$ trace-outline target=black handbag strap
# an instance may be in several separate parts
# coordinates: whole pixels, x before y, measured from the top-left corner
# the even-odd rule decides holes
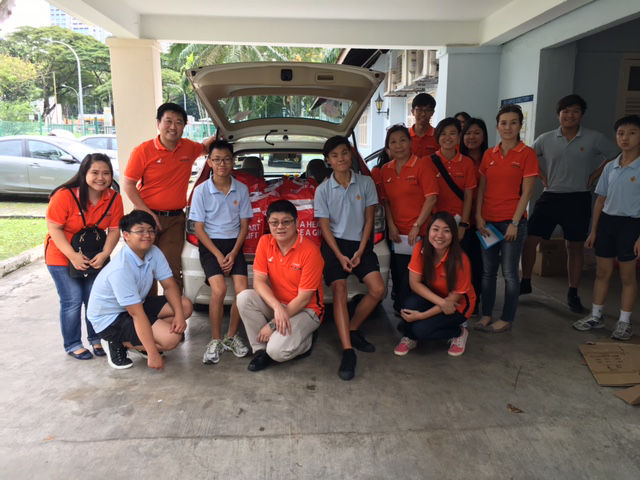
[[[432,154],[431,158],[434,164],[439,171],[445,181],[449,187],[453,192],[460,200],[464,201],[464,193],[460,187],[454,182],[449,173],[444,166],[440,158],[437,154]]]
[[[118,192],[114,192],[114,194],[111,199],[105,211],[98,221],[96,222],[94,226],[98,226],[107,215],[114,201],[118,194]],[[83,226],[86,227],[86,221],[83,212],[83,210],[78,199],[70,187],[69,190],[79,209],[81,217],[83,222]]]

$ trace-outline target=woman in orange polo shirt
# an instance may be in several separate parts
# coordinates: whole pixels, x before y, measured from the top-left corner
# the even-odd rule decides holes
[[[391,161],[381,167],[381,184],[382,196],[388,227],[388,235],[394,250],[391,257],[391,271],[394,290],[394,308],[398,313],[410,291],[407,266],[411,257],[410,253],[404,253],[403,246],[410,249],[415,245],[436,201],[439,190],[435,172],[429,160],[411,154],[411,137],[408,129],[403,125],[395,125],[388,129],[385,141],[385,148]]]
[[[87,360],[92,358],[92,354],[83,345],[81,339],[81,312],[83,302],[86,309],[95,274],[80,278],[72,278],[69,273],[69,261],[78,270],[86,270],[90,267],[100,269],[106,262],[119,239],[119,222],[123,214],[123,206],[121,198],[111,187],[113,176],[113,170],[109,157],[103,154],[88,154],[83,160],[76,175],[52,192],[46,215],[48,231],[45,242],[45,262],[55,284],[60,300],[60,321],[65,351],[76,359]],[[104,249],[92,258],[88,258],[81,253],[74,251],[70,243],[72,236],[85,227],[76,200],[81,204],[87,226],[93,226],[104,216],[102,220],[97,226],[108,231]],[[100,339],[86,319],[87,339],[97,357],[105,354],[100,344]]]
[[[463,325],[473,311],[476,298],[471,282],[471,268],[468,259],[461,249],[458,238],[456,220],[447,212],[438,212],[431,220],[428,232],[428,242],[420,241],[415,246],[409,266],[410,285],[413,292],[406,301],[401,313],[403,321],[400,326],[404,336],[394,350],[395,355],[404,355],[417,346],[417,340],[438,339],[451,339],[448,355],[459,356],[464,352],[468,331]]]
[[[462,130],[460,148],[460,153],[470,158],[473,163],[476,176],[476,182],[479,182],[480,175],[479,168],[484,154],[488,147],[488,134],[485,122],[479,118],[469,118]],[[466,235],[461,239],[461,246],[468,257],[470,261],[472,269],[472,283],[476,292],[481,293],[481,283],[483,267],[481,250],[482,248],[480,241],[476,233],[475,217],[477,193],[477,187],[474,192],[470,225]],[[476,310],[479,308],[476,304]]]
[[[489,223],[504,236],[504,240],[489,248],[482,250],[483,268],[482,285],[482,316],[475,328],[492,333],[504,332],[510,329],[515,318],[519,294],[519,262],[526,231],[526,208],[531,196],[535,180],[538,174],[538,160],[534,150],[524,144],[520,139],[519,133],[522,127],[523,115],[519,105],[505,105],[499,111],[496,118],[498,131],[501,141],[498,145],[486,151],[479,169],[480,174],[476,210],[476,226],[483,236],[489,236],[487,228]],[[505,292],[503,310],[500,319],[494,322],[492,316],[496,293],[497,270],[501,264],[505,284]]]

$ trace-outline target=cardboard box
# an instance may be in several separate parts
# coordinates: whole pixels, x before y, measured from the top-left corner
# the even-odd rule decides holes
[[[635,386],[616,392],[615,395],[627,403],[631,405],[640,405],[640,385],[635,385]]]
[[[586,343],[579,346],[579,349],[598,384],[602,386],[627,386],[640,384],[640,344],[622,344],[618,342],[597,342],[595,343]]]
[[[533,271],[536,275],[543,276],[567,276],[566,266],[567,262],[567,256],[564,238],[553,238],[549,240],[542,240],[537,248],[536,258]]]

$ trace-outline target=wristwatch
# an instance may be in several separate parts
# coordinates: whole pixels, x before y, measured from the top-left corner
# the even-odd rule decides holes
[[[275,331],[276,330],[276,326],[274,321],[272,319],[268,324],[272,331]]]
[[[413,224],[413,227],[419,228],[419,224],[417,222]]]
[[[459,222],[458,226],[461,227],[465,228],[469,228],[469,223],[465,222]]]

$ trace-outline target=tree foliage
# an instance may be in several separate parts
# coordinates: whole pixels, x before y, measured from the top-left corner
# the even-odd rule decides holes
[[[60,27],[37,27],[23,26],[0,41],[0,54],[19,59],[35,68],[37,78],[35,82],[39,89],[43,104],[42,114],[46,115],[53,106],[49,104],[49,99],[56,91],[59,103],[72,105],[74,109],[78,99],[72,89],[62,87],[67,85],[78,90],[77,71],[77,62],[71,50],[62,44],[50,42],[52,40],[61,41],[69,45],[76,51],[81,65],[83,86],[93,85],[82,94],[87,98],[86,104],[103,103],[110,93],[102,90],[102,96],[93,98],[93,90],[110,81],[110,60],[108,48],[91,36],[79,34]],[[15,97],[11,101],[24,100],[24,97]]]

